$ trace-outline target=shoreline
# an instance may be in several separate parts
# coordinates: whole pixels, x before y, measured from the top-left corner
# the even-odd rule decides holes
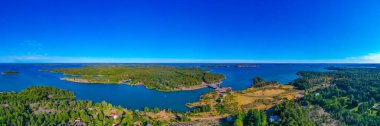
[[[161,90],[153,88],[150,88],[142,83],[133,84],[127,83],[120,83],[122,82],[114,83],[110,83],[94,82],[90,82],[86,79],[78,78],[70,78],[64,77],[66,78],[60,78],[60,80],[65,81],[73,82],[81,84],[124,84],[132,86],[143,86],[148,89],[160,91],[165,92],[183,91],[187,91],[196,90],[204,88],[207,88],[209,84],[205,82],[203,80],[201,84],[192,86],[185,87],[181,87],[173,89],[167,90]],[[215,83],[210,83],[210,84],[214,84],[218,85],[224,82],[222,81]]]

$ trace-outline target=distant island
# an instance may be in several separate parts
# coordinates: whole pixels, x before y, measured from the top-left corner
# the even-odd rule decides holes
[[[210,67],[225,68],[256,68],[257,66],[258,65],[250,64],[211,64],[209,65],[204,65],[204,67]]]
[[[88,66],[80,68],[69,68],[53,69],[47,70],[51,72],[62,73],[68,76],[60,79],[62,80],[83,83],[113,84],[123,84],[138,85],[142,85],[150,89],[153,89],[161,91],[170,91],[189,90],[193,90],[202,88],[207,87],[208,84],[220,84],[225,77],[221,74],[213,73],[207,70],[191,67],[160,66],[134,66],[112,65],[104,65],[100,66]]]
[[[3,71],[2,74],[18,74],[20,72],[14,71]]]

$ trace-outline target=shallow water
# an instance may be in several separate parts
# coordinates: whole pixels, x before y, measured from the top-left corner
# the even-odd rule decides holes
[[[173,110],[182,112],[189,109],[184,105],[189,102],[193,102],[198,100],[199,96],[208,91],[213,89],[206,88],[190,91],[162,92],[148,89],[142,86],[117,85],[107,84],[81,84],[65,81],[61,81],[62,74],[41,71],[41,69],[48,68],[82,67],[87,64],[0,64],[0,71],[11,70],[20,72],[19,74],[11,75],[0,75],[0,91],[19,91],[30,86],[43,85],[66,89],[76,93],[76,99],[91,100],[96,102],[105,101],[112,103],[114,105],[120,105],[129,109],[142,109],[146,106],[151,108],[156,107],[164,109],[169,108]],[[339,64],[257,64],[257,67],[253,68],[220,68],[204,67],[204,69],[209,69],[214,72],[224,74],[228,78],[222,82],[221,86],[232,87],[233,90],[242,90],[248,87],[251,83],[251,79],[256,76],[260,76],[266,80],[275,80],[284,83],[290,82],[297,78],[296,72],[301,71],[325,71],[323,68],[327,66],[339,66]],[[159,64],[162,65],[193,66],[201,66],[205,64]]]

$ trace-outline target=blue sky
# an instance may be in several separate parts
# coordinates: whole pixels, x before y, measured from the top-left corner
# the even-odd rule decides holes
[[[380,0],[366,0],[362,1],[352,0],[237,0],[165,0],[161,1],[149,0],[109,0],[105,1],[95,0],[16,0],[0,0],[0,62],[380,62]]]

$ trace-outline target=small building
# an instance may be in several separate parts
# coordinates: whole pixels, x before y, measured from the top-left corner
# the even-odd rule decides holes
[[[82,121],[81,119],[76,119],[75,121],[74,119],[75,125],[76,126],[81,126],[85,125]]]
[[[134,124],[133,122],[134,126],[141,126],[139,122],[134,122]]]
[[[113,113],[109,116],[112,117],[115,119],[119,118],[118,117],[118,115],[114,113]]]
[[[296,100],[297,99],[305,97],[303,96],[305,95],[299,93],[295,95]]]
[[[148,124],[145,125],[147,126],[153,126],[153,125],[148,123]]]

